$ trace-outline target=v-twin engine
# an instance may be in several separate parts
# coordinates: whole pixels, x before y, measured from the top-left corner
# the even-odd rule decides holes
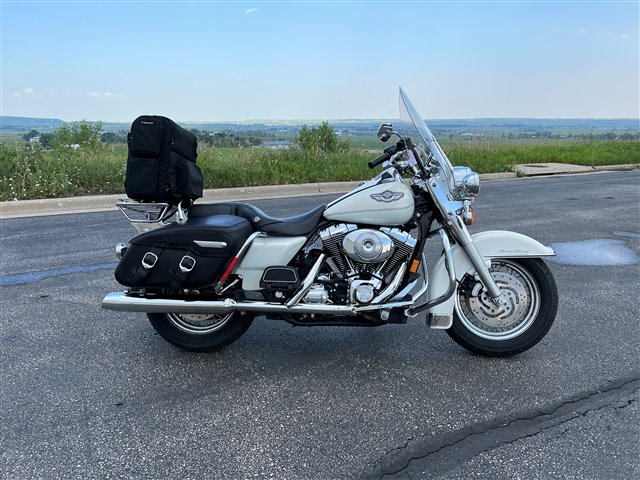
[[[402,264],[408,260],[416,245],[416,239],[407,232],[396,228],[383,227],[379,229],[359,228],[354,224],[343,224],[334,225],[320,232],[321,240],[324,248],[330,255],[328,262],[335,274],[349,283],[350,300],[355,303],[365,304],[372,301],[376,295],[397,271]]]

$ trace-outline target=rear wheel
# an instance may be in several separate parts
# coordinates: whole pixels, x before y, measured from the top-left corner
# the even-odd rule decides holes
[[[557,288],[551,272],[544,262],[538,259],[494,259],[492,263],[492,276],[501,290],[506,301],[506,306],[497,306],[471,274],[465,276],[458,287],[455,296],[455,308],[453,326],[446,331],[458,344],[475,353],[487,356],[501,357],[514,355],[523,352],[538,343],[548,332],[555,318],[558,302]]]
[[[148,314],[149,321],[160,336],[170,343],[184,350],[195,352],[212,352],[223,348],[238,339],[250,326],[254,318],[253,314],[240,314],[240,312],[233,312],[226,314],[176,314],[172,313],[158,314]]]

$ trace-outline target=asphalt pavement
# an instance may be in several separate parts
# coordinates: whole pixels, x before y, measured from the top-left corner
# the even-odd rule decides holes
[[[550,263],[561,295],[556,322],[543,342],[521,355],[506,359],[487,359],[466,352],[441,331],[427,330],[423,314],[405,324],[375,328],[297,327],[259,317],[241,340],[215,354],[191,354],[176,349],[157,336],[143,315],[103,311],[98,304],[107,292],[121,290],[113,278],[114,244],[133,238],[135,231],[118,211],[0,220],[0,479],[124,478],[269,478],[312,479],[393,478],[491,479],[604,478],[640,478],[640,364],[640,267],[640,171],[557,177],[516,179],[484,183],[476,204],[476,231],[499,229],[514,230],[573,253]],[[336,195],[254,201],[273,215],[296,215]]]

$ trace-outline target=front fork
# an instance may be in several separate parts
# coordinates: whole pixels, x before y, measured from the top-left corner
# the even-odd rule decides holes
[[[503,305],[507,302],[500,289],[495,282],[489,270],[489,268],[480,254],[473,241],[469,232],[459,216],[455,214],[449,216],[449,224],[451,231],[459,245],[464,250],[475,269],[481,282],[494,303],[499,306]]]

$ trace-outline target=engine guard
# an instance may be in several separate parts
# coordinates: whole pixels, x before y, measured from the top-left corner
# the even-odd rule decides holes
[[[487,260],[495,258],[537,258],[556,255],[553,250],[528,236],[510,231],[486,231],[471,236],[481,256]],[[429,274],[428,299],[435,298],[443,294],[449,286],[449,277],[446,267],[445,257],[443,254]],[[455,302],[455,293],[448,300],[427,310],[429,323],[432,328],[445,329],[451,326]],[[474,271],[474,267],[464,250],[458,244],[451,248],[455,270],[456,281],[460,281],[466,274]]]

